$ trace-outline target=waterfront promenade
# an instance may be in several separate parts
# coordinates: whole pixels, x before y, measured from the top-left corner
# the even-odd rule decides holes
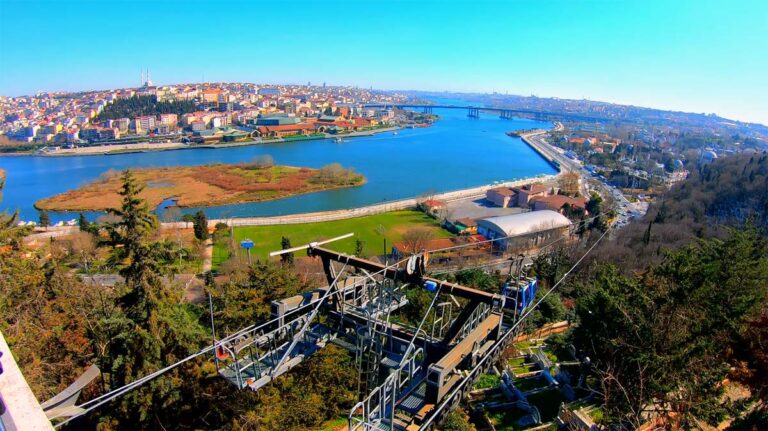
[[[220,219],[209,219],[209,226],[213,227],[218,223],[224,223],[230,226],[256,226],[313,223],[347,219],[412,208],[416,207],[421,198],[410,198],[390,202],[348,209],[267,217],[247,217]],[[436,199],[448,202],[465,199],[484,197],[487,190],[496,187],[517,187],[534,182],[546,182],[554,180],[556,175],[540,175],[518,180],[494,184],[489,184],[471,188],[430,195],[429,199]],[[79,228],[75,226],[55,226],[43,231],[38,231],[28,236],[25,241],[38,241],[67,235],[76,232]],[[160,227],[164,229],[181,228],[189,228],[192,224],[185,222],[163,222]]]
[[[190,145],[179,142],[159,142],[155,143],[145,142],[126,144],[96,145],[73,148],[61,148],[42,152],[38,155],[50,157],[118,154],[132,152],[146,152],[204,148],[215,149],[221,149],[246,146],[279,143],[323,139],[334,139],[339,138],[343,140],[349,138],[372,136],[377,134],[401,130],[401,126],[394,126],[337,134],[326,133],[322,135],[296,138],[272,138],[266,139],[256,138],[248,141],[227,143]],[[9,155],[31,155],[31,152],[21,154],[6,154]]]
[[[225,223],[231,226],[256,226],[286,224],[312,223],[339,220],[365,216],[399,210],[414,208],[422,198],[411,198],[384,203],[349,209],[308,213],[302,213],[282,216],[264,217],[249,217],[208,220],[211,227],[217,223]],[[517,187],[534,182],[546,182],[554,179],[555,175],[542,175],[508,182],[485,185],[466,189],[431,195],[428,195],[430,199],[442,200],[448,202],[456,200],[483,197],[488,189],[502,186]],[[163,227],[171,228],[182,227],[187,227],[187,223],[181,222],[163,223]]]

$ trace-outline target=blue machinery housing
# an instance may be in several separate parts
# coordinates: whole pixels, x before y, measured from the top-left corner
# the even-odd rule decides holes
[[[505,283],[502,289],[502,294],[507,298],[505,302],[505,308],[512,308],[517,307],[518,313],[528,307],[534,300],[538,286],[537,279],[528,277],[522,277],[518,280]]]

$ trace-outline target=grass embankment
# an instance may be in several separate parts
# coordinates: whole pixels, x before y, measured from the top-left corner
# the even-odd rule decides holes
[[[350,254],[354,253],[357,238],[364,242],[364,256],[379,255],[384,252],[383,243],[386,238],[389,252],[393,243],[402,240],[403,233],[410,229],[424,227],[431,229],[435,238],[443,238],[453,236],[448,232],[441,229],[437,221],[421,212],[410,210],[403,210],[349,219],[328,222],[282,225],[237,227],[234,230],[234,245],[246,238],[253,240],[256,246],[251,251],[253,258],[266,259],[269,252],[281,249],[281,238],[284,236],[290,239],[292,245],[296,246],[319,240],[331,238],[351,232],[356,236],[332,243],[329,247]],[[225,239],[215,245],[213,259],[214,269],[229,258],[229,251]]]
[[[134,173],[139,182],[147,185],[140,195],[153,208],[167,198],[175,198],[180,207],[200,207],[263,201],[282,198],[294,195],[331,189],[363,185],[365,177],[335,164],[319,169],[314,169],[251,163],[247,164],[225,164],[138,169]],[[35,206],[40,209],[55,211],[98,211],[121,206],[119,193],[122,183],[120,172],[111,171],[104,174],[101,179],[77,189],[37,201]]]

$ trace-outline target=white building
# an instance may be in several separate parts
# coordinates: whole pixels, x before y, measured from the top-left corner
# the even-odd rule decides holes
[[[486,218],[477,221],[478,229],[478,234],[482,235],[491,240],[502,238],[494,243],[494,247],[502,249],[515,248],[526,249],[543,245],[561,238],[569,236],[569,229],[572,223],[564,216],[558,212],[549,210],[536,211]]]

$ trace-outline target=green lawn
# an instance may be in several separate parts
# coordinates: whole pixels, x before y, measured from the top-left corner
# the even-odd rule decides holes
[[[501,381],[500,376],[493,374],[481,374],[477,379],[474,384],[473,389],[477,390],[482,389],[486,389],[495,387],[500,385]]]
[[[329,248],[350,254],[354,253],[356,239],[364,240],[364,256],[379,255],[384,252],[383,239],[387,239],[387,252],[390,252],[393,243],[401,240],[404,232],[415,227],[429,227],[433,229],[435,239],[453,236],[448,232],[440,227],[437,221],[421,212],[413,210],[403,210],[344,220],[315,223],[282,225],[234,227],[235,245],[247,237],[255,242],[255,247],[251,252],[253,258],[266,259],[269,252],[281,249],[281,236],[289,238],[293,247],[315,241],[331,238],[352,232],[356,236],[329,244]],[[215,269],[228,258],[227,246],[223,244],[217,244],[214,249],[213,263]]]

